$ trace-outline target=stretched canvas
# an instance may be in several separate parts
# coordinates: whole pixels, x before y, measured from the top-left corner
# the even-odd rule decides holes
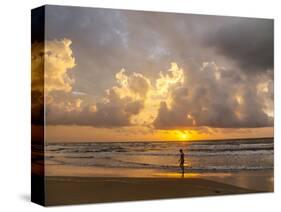
[[[273,20],[269,19],[203,15],[111,9],[74,7],[47,5],[32,10],[32,142],[32,202],[47,206],[56,205],[124,201],[239,194],[267,192],[273,192],[274,178],[273,173],[274,137],[274,101]]]

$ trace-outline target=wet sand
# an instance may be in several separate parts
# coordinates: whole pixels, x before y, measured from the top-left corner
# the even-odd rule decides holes
[[[238,187],[208,180],[197,178],[184,178],[180,179],[170,178],[137,178],[115,177],[46,177],[46,198],[45,205],[47,206],[71,204],[96,203],[107,202],[145,200],[175,198],[209,196],[235,194],[257,193],[257,191]]]

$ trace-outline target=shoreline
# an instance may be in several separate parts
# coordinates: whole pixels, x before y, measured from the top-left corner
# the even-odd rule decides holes
[[[78,204],[95,203],[129,201],[165,199],[173,198],[196,197],[239,194],[260,193],[266,191],[257,191],[239,187],[210,180],[198,178],[139,178],[117,177],[85,177],[49,176],[45,178],[46,191],[45,196],[46,198],[45,205],[50,206],[72,204]]]
[[[115,168],[93,167],[92,166],[90,170],[88,167],[69,167],[65,166],[60,168],[59,170],[57,166],[48,167],[46,174],[47,177],[68,177],[99,178],[144,178],[175,179],[183,179],[180,171],[175,172],[167,171],[161,171],[153,169],[129,168]],[[184,179],[196,178],[209,180],[226,184],[257,191],[274,191],[274,169],[268,170],[255,170],[233,171],[223,171],[225,172],[217,171],[200,172],[198,171],[185,171]]]

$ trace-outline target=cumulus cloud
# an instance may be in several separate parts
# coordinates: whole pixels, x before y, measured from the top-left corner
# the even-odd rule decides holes
[[[126,75],[125,70],[126,69],[121,69],[121,71],[115,74],[117,75],[115,75],[118,85],[119,86],[114,86],[112,89],[122,97],[127,96],[131,97],[135,99],[141,99],[145,98],[149,90],[151,85],[150,80],[139,73],[134,73],[130,76]]]
[[[116,85],[106,90],[102,100],[92,105],[85,103],[79,99],[71,99],[61,103],[51,101],[47,106],[47,124],[80,125],[89,125],[97,127],[109,128],[139,125],[145,126],[157,129],[180,129],[198,127],[229,128],[244,128],[265,127],[273,125],[273,118],[269,111],[272,111],[272,104],[268,101],[272,95],[271,91],[272,81],[266,81],[262,78],[250,81],[244,77],[242,73],[236,73],[219,66],[214,62],[204,62],[195,70],[190,67],[185,70],[175,63],[171,63],[171,67],[168,70],[159,72],[158,78],[152,80],[138,73],[127,74],[124,68],[115,74]]]
[[[97,127],[106,127],[110,128],[137,125],[151,125],[157,115],[157,111],[162,100],[165,100],[169,104],[171,100],[171,90],[174,89],[183,84],[184,80],[183,70],[175,63],[171,63],[171,66],[168,70],[159,72],[158,78],[152,83],[152,80],[139,73],[127,73],[125,69],[122,69],[115,74],[116,81],[114,86],[105,90],[104,95],[101,99],[90,105],[87,101],[80,100],[84,97],[81,94],[77,100],[77,95],[67,95],[64,92],[64,99],[60,100],[59,96],[53,93],[47,95],[47,123],[51,125],[89,125]]]
[[[74,80],[69,76],[67,72],[72,69],[75,65],[75,60],[72,54],[72,51],[70,46],[72,42],[68,39],[62,39],[60,40],[54,40],[50,41],[40,42],[35,41],[32,45],[32,57],[31,55],[32,63],[32,91],[31,95],[32,101],[32,123],[37,124],[43,124],[44,114],[44,95],[54,91],[60,91],[67,92],[71,91],[73,82]]]
[[[62,39],[64,40],[45,41],[45,56],[44,60],[45,66],[45,80],[46,84],[45,88],[47,92],[56,91],[63,91],[67,92],[71,91],[73,82],[75,80],[68,76],[68,71],[75,67],[75,60],[72,54],[72,51],[70,47],[72,41],[68,39]]]
[[[42,42],[36,42],[32,44],[32,90],[41,90],[42,92],[44,82],[45,86],[44,88],[45,92],[58,91],[63,91],[67,92],[71,91],[73,82],[74,80],[68,75],[68,71],[72,69],[75,65],[75,59],[73,56],[72,50],[70,46],[72,41],[68,39],[64,39],[60,40],[55,40]]]
[[[157,117],[154,121],[154,126],[161,129],[178,128],[184,128],[205,126],[217,128],[248,128],[273,126],[273,115],[266,112],[267,104],[267,98],[270,98],[271,94],[265,87],[262,90],[264,96],[262,98],[257,89],[258,82],[255,80],[250,80],[237,71],[236,73],[218,66],[213,62],[205,62],[199,70],[189,69],[185,72],[187,76],[184,85],[175,89],[171,90],[172,102],[169,108],[166,101],[161,102]],[[268,83],[266,87],[270,85]]]
[[[63,101],[60,103],[50,101],[47,107],[47,123],[51,125],[61,124],[62,125],[92,125],[90,126],[109,128],[127,126],[131,125],[131,117],[138,114],[144,108],[144,100],[150,84],[149,80],[140,74],[133,73],[132,75],[126,75],[124,69],[116,74],[116,81],[117,85],[110,88],[105,91],[105,94],[102,100],[92,105],[80,101],[77,104],[77,99],[71,99],[67,102]]]

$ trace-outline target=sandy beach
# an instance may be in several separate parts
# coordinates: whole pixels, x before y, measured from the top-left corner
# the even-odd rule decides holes
[[[143,178],[109,177],[105,178],[101,177],[46,177],[46,200],[45,205],[48,206],[72,204],[93,203],[108,202],[145,200],[188,197],[213,196],[218,195],[256,193],[257,191],[241,188],[234,186],[203,179],[193,178],[173,179],[175,178]]]

